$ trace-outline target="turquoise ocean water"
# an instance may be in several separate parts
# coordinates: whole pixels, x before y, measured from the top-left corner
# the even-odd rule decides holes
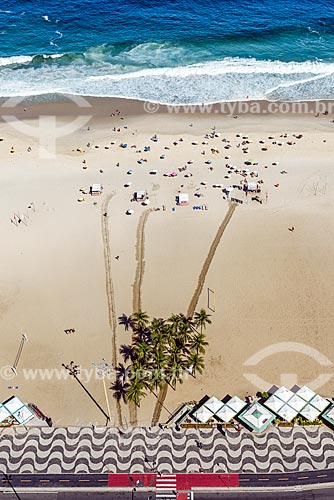
[[[4,0],[0,5],[0,96],[39,95],[58,93],[70,93],[95,96],[120,96],[166,103],[197,103],[227,100],[259,99],[305,100],[334,98],[334,2],[322,0],[275,0],[192,0],[143,1],[135,0],[71,0],[67,1],[23,0],[16,2]]]

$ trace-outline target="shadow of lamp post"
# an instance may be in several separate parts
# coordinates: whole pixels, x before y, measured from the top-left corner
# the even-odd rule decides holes
[[[106,425],[107,425],[110,419],[108,415],[99,404],[84,385],[78,377],[80,373],[80,367],[73,362],[75,361],[71,361],[68,365],[62,364],[62,365],[69,373],[79,384],[89,397],[94,403],[106,419]]]

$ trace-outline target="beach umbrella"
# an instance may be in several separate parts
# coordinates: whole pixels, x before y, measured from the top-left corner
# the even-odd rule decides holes
[[[281,399],[282,401],[286,402],[292,397],[294,393],[290,390],[283,386],[281,387],[275,391],[275,395]]]
[[[236,415],[236,412],[226,405],[224,405],[220,410],[216,412],[216,416],[223,421],[227,423]]]
[[[316,394],[316,396],[310,400],[310,404],[322,412],[323,411],[328,407],[330,403],[329,402],[328,400]]]
[[[313,421],[318,417],[321,412],[310,404],[307,404],[303,410],[300,413],[303,417],[311,421]]]
[[[198,420],[203,423],[206,423],[209,419],[213,417],[213,413],[207,408],[203,405],[195,412],[193,414],[197,420]]]
[[[235,189],[231,186],[229,186],[224,189],[226,190],[224,191],[231,192]]]
[[[286,404],[277,412],[279,416],[283,419],[288,422],[290,422],[297,416],[298,412],[298,411],[294,409],[287,404]]]
[[[316,394],[315,392],[310,389],[306,386],[303,386],[298,390],[296,394],[303,398],[305,401],[309,402]]]
[[[294,394],[288,402],[289,406],[290,406],[299,412],[304,407],[306,402],[301,397],[296,394]]]
[[[126,212],[127,215],[132,215],[134,212],[134,210],[132,209],[128,209]]]
[[[270,409],[276,413],[283,407],[284,403],[284,402],[274,395],[272,395],[269,399],[264,402],[265,406],[266,406]]]
[[[234,396],[226,403],[231,409],[237,413],[246,406],[247,403],[239,398],[238,396]]]
[[[217,398],[214,396],[204,403],[204,404],[212,413],[216,413],[223,405],[222,401],[221,401]]]

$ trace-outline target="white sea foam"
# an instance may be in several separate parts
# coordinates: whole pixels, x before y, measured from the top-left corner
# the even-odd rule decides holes
[[[32,57],[30,56],[13,56],[11,57],[0,57],[0,66],[7,66],[13,64],[20,64],[32,61]]]
[[[278,61],[259,61],[255,59],[228,58],[218,61],[205,62],[192,65],[160,68],[150,68],[135,70],[136,66],[130,63],[134,57],[132,52],[125,66],[120,60],[124,53],[110,61],[105,60],[105,47],[91,49],[83,56],[73,56],[73,64],[65,54],[66,64],[62,65],[62,54],[55,54],[50,57],[58,59],[59,68],[55,69],[53,64],[38,64],[38,60],[33,67],[27,64],[12,71],[9,65],[16,63],[28,63],[33,60],[29,55],[22,58],[0,58],[0,96],[40,94],[58,92],[96,96],[125,97],[171,104],[203,103],[251,99],[309,100],[318,99],[334,99],[334,63],[312,62],[296,62],[286,63]]]

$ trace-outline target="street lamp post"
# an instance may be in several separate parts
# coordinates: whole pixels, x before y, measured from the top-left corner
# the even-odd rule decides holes
[[[110,420],[108,415],[107,414],[83,384],[78,377],[78,376],[80,372],[80,367],[73,362],[75,361],[71,361],[67,366],[63,362],[62,365],[79,384],[89,397],[91,399],[101,412],[106,418],[106,424],[107,426],[109,420]]]
[[[109,423],[111,420],[111,412],[109,402],[107,389],[105,380],[106,376],[110,375],[113,369],[114,365],[113,363],[107,363],[104,357],[102,360],[99,364],[94,362],[92,364],[96,369],[98,374],[102,376],[102,378],[104,390],[106,402],[109,416]]]

